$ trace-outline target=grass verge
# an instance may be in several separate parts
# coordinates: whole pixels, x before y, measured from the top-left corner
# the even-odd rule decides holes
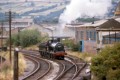
[[[32,45],[34,46],[26,47],[25,50],[39,50],[39,49],[36,45]]]
[[[0,80],[13,80],[13,51],[12,54],[12,64],[10,63],[9,58],[9,52],[8,51],[6,52],[0,52],[0,56],[4,57],[6,59],[4,63],[1,64],[3,65],[0,65]],[[26,63],[23,55],[21,54],[19,54],[19,75],[23,75],[21,74],[23,73],[25,68],[26,68]]]
[[[87,62],[91,62],[92,57],[93,57],[97,54],[89,53],[85,53],[77,52],[69,51],[65,51],[70,55],[75,56],[79,58],[81,58]]]

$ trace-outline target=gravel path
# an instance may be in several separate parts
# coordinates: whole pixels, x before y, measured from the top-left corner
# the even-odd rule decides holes
[[[52,64],[52,68],[51,71],[41,80],[53,80],[57,75],[59,71],[59,64],[53,61],[47,60],[48,61]]]

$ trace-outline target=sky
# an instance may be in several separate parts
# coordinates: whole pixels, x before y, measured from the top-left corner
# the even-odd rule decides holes
[[[25,0],[6,0],[7,1],[27,1]],[[39,0],[27,0],[28,1],[41,1]],[[2,0],[4,1],[6,1],[4,0]]]

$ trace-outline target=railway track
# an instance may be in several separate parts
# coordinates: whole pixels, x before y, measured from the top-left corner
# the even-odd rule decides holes
[[[77,67],[76,64],[73,62],[68,60],[53,60],[51,59],[52,61],[55,61],[55,62],[59,63],[60,69],[58,74],[61,74],[59,75],[54,80],[57,80],[61,78],[61,75],[63,77],[63,75],[66,77],[68,75],[64,73],[68,73],[72,75],[69,76],[69,80],[70,80],[71,76],[74,76],[71,74],[71,71],[74,74],[77,71],[78,68]],[[36,53],[36,51],[29,51],[29,53],[33,54],[33,53],[36,53],[35,55],[39,55]],[[62,78],[62,80],[64,79]],[[67,80],[65,79],[65,80]],[[74,66],[75,66],[75,67]],[[73,69],[73,70],[72,69]],[[65,75],[64,74],[65,74]],[[66,76],[65,76],[66,75]]]
[[[65,60],[57,60],[51,59],[51,61],[57,62],[59,65],[59,70],[56,77],[53,79],[51,80],[83,80],[83,76],[82,72],[84,71],[86,66],[87,66],[87,63],[81,59],[77,58],[73,56],[66,56]],[[39,61],[40,67],[38,70],[34,71],[36,73],[32,74],[28,74],[30,75],[22,80],[46,80],[45,78],[47,75],[48,73],[49,75],[52,70],[50,69],[53,68],[49,62],[50,61],[45,60],[46,58],[45,59],[41,58],[41,57],[38,51],[32,51],[26,52],[28,51],[22,51],[25,53],[29,53],[26,55],[29,55],[31,57],[36,58],[37,61]],[[46,61],[48,62],[44,62],[44,60]],[[41,65],[45,64],[44,65],[44,66]]]
[[[30,71],[27,70],[30,73],[26,74],[27,75],[19,79],[22,80],[27,78],[32,75],[35,74],[36,71],[40,68],[40,64],[39,61],[36,60],[36,59],[34,59],[33,57],[30,57],[31,56],[25,55],[26,60],[32,62],[33,65],[33,67],[31,67],[32,70]],[[29,68],[30,69],[30,68]],[[33,69],[32,68],[33,68]]]
[[[82,75],[79,75],[81,72],[85,67],[87,63],[82,60],[77,59],[79,58],[76,59],[69,56],[67,56],[67,60],[61,61],[60,61],[63,66],[64,64],[65,68],[62,68],[64,69],[60,72],[62,73],[58,75],[54,80],[83,80],[82,77]],[[77,60],[79,63],[76,63]],[[79,65],[78,66],[78,64],[79,64]],[[81,65],[80,66],[80,64],[81,64]]]
[[[51,67],[51,63],[43,59],[36,55],[34,55],[26,51],[22,51],[22,54],[23,52],[25,56],[31,58],[35,59],[37,61],[37,65],[34,70],[34,71],[29,74],[30,75],[25,76],[22,80],[42,80],[43,77],[50,71]],[[39,64],[39,65],[38,66],[38,64]]]
[[[62,72],[53,80],[70,80],[71,76],[73,76],[73,74],[74,74],[76,70],[75,71],[76,67],[75,69],[74,64],[66,60],[62,61],[59,61],[63,66],[64,64],[64,68],[60,71]]]
[[[83,80],[85,75],[86,75],[85,72],[86,68],[90,65],[86,64],[88,63],[86,62],[81,59],[74,56],[68,56],[72,61],[76,63],[76,65],[78,68],[78,70],[71,80]],[[90,79],[89,78],[89,80],[90,80]]]

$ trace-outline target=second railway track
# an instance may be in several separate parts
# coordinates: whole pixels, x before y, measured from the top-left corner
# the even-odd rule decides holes
[[[81,60],[78,58],[76,59],[72,57],[68,56],[67,55],[67,60],[62,61],[58,61],[62,63],[60,64],[62,64],[66,67],[60,72],[62,73],[58,75],[54,80],[82,80],[81,77],[82,79],[82,75],[79,75],[81,72],[85,67],[87,63],[82,60]],[[77,64],[76,62],[77,60]]]
[[[35,58],[33,59],[37,61],[38,68],[37,66],[36,69],[28,75],[23,78],[23,80],[42,80],[43,77],[50,71],[51,67],[51,63],[43,59],[38,56],[31,54],[30,53],[26,51],[22,51],[26,57],[28,57]],[[38,66],[38,64],[39,64],[39,65]]]

